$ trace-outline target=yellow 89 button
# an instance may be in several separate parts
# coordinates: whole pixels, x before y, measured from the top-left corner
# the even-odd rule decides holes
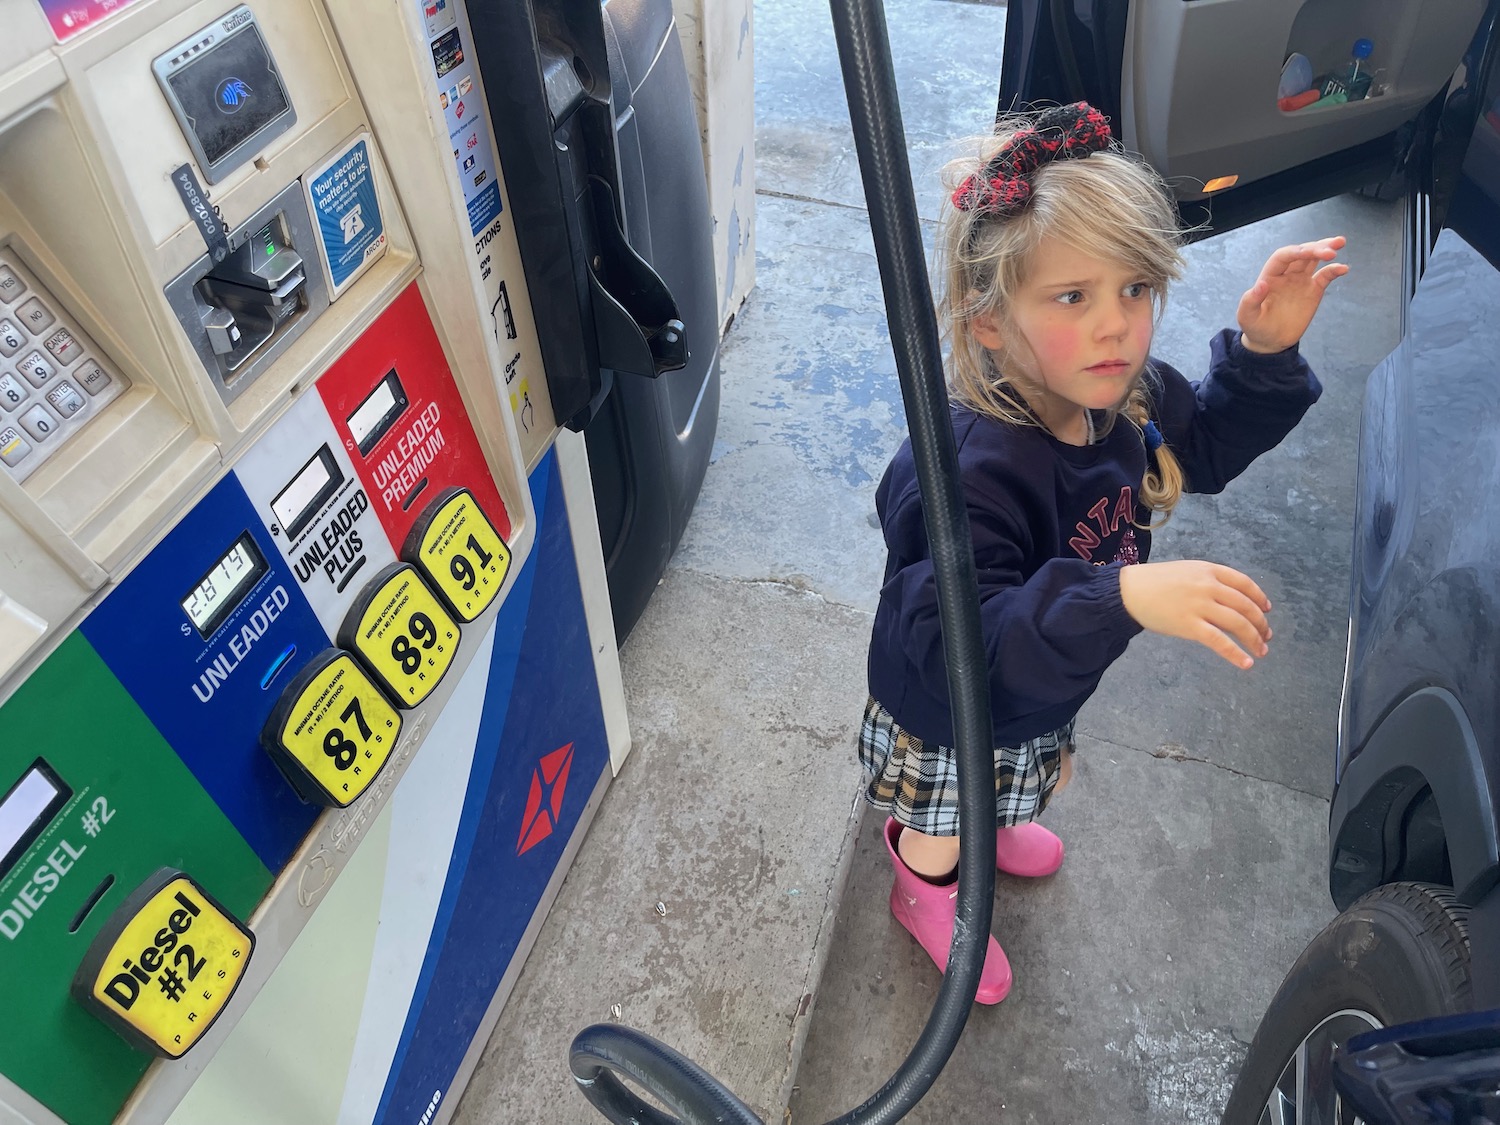
[[[346,807],[361,795],[384,767],[400,734],[403,719],[347,652],[329,648],[312,660],[287,687],[262,732],[261,740],[303,799],[334,807]]]
[[[436,688],[457,654],[461,630],[443,605],[410,563],[395,563],[378,573],[354,601],[339,633],[339,645],[356,653],[374,678],[400,707],[416,707]]]
[[[494,601],[504,583],[511,561],[510,551],[468,488],[450,488],[433,500],[413,527],[402,550],[402,558],[418,566],[462,622],[472,622]]]

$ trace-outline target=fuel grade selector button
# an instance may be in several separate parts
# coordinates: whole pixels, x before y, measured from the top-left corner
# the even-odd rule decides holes
[[[357,654],[374,679],[401,707],[414,708],[437,687],[457,653],[461,629],[410,563],[395,563],[382,570],[357,597],[345,619],[338,638],[339,646]]]
[[[357,799],[382,771],[400,734],[403,718],[347,652],[330,648],[318,656],[287,686],[263,729],[260,740],[303,799],[330,807],[345,807]]]
[[[188,875],[164,867],[139,887],[116,910],[92,942],[72,982],[72,997],[135,1047],[168,1058],[179,1058],[194,1046],[224,1009],[242,978],[254,948],[254,936]]]
[[[401,552],[403,559],[417,566],[462,622],[472,622],[493,602],[503,585],[511,563],[510,551],[468,488],[449,488],[434,499],[411,529]]]

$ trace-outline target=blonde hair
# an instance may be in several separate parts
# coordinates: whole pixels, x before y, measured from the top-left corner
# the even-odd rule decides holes
[[[970,321],[992,315],[1004,324],[1039,243],[1049,236],[1094,257],[1124,265],[1149,285],[1158,322],[1165,307],[1167,283],[1181,276],[1183,235],[1169,193],[1152,168],[1127,157],[1117,146],[1077,159],[1055,160],[1030,174],[1031,198],[1020,212],[1006,218],[954,206],[950,195],[971,175],[980,174],[998,149],[1028,120],[1011,118],[1002,122],[995,133],[965,143],[969,153],[949,162],[942,171],[947,193],[938,248],[939,321],[950,348],[949,381],[952,397],[976,411],[1016,425],[1042,425],[1006,374],[1008,355],[993,355],[971,334]],[[1184,488],[1180,463],[1163,442],[1148,461],[1140,499],[1151,510],[1169,517]],[[1158,380],[1148,363],[1121,404],[1109,410],[1097,436],[1107,434],[1120,414],[1141,430],[1152,417],[1148,381]]]

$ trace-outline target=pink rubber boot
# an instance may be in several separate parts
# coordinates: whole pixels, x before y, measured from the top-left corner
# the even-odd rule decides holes
[[[918,941],[941,971],[946,971],[956,915],[957,885],[939,886],[927,882],[906,866],[896,850],[902,826],[888,817],[883,835],[896,873],[889,904],[893,915]],[[1012,971],[1005,953],[991,934],[976,997],[978,1004],[997,1004],[1008,994],[1012,983]]]
[[[1020,825],[998,829],[996,840],[996,861],[998,869],[1009,874],[1025,877],[1038,877],[1051,875],[1060,868],[1064,857],[1064,845],[1056,835],[1035,821]]]

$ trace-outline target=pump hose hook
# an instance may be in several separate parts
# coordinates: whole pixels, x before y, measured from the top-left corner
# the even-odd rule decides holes
[[[990,931],[995,873],[995,812],[993,790],[993,746],[986,661],[980,624],[976,575],[943,379],[941,354],[905,144],[882,0],[830,0],[845,86],[916,466],[935,574],[956,738],[960,828],[959,897],[949,964],[931,1015],[906,1061],[874,1096],[828,1125],[882,1125],[900,1120],[926,1094],[953,1052],[976,995]],[[762,1125],[753,1112],[696,1064],[642,1032],[607,1023],[584,1028],[572,1043],[569,1065],[582,1093],[615,1125],[675,1125],[678,1120],[646,1104],[615,1075],[621,1073],[655,1095],[691,1125]]]

